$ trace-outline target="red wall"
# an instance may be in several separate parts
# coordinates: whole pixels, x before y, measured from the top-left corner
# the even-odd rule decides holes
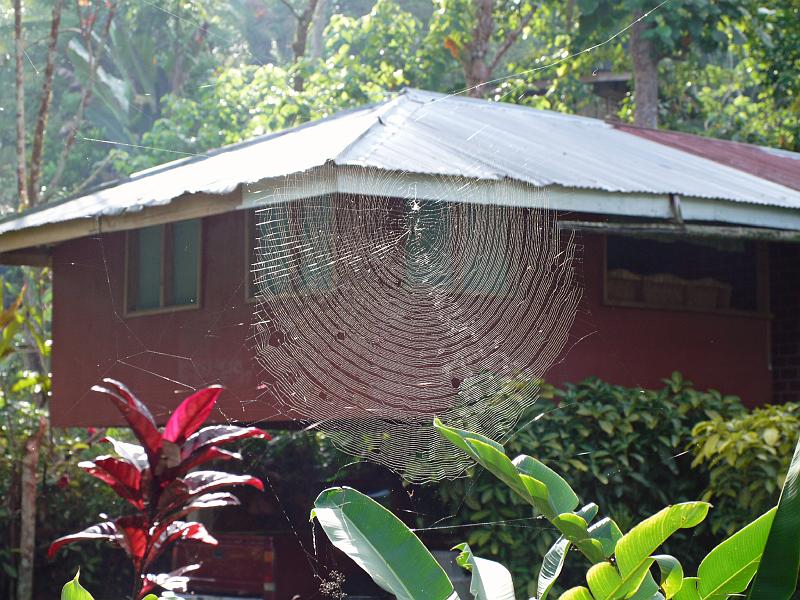
[[[219,382],[227,387],[215,416],[218,421],[267,419],[276,416],[265,402],[253,402],[257,396],[258,368],[251,359],[248,343],[252,306],[245,301],[245,277],[246,271],[244,213],[238,212],[203,219],[203,267],[200,308],[167,313],[124,318],[124,232],[69,241],[54,250],[53,387],[52,417],[54,425],[95,426],[119,423],[118,412],[106,399],[88,390],[104,377],[112,377],[124,382],[147,404],[159,420],[193,387]]]
[[[738,395],[750,406],[771,401],[770,340],[770,320],[767,316],[743,315],[607,306],[603,302],[603,279],[604,245],[602,236],[586,235],[582,239],[584,246],[584,312],[578,315],[572,335],[574,345],[559,364],[550,369],[547,379],[554,383],[576,381],[588,376],[599,376],[610,382],[628,386],[655,387],[673,371],[679,371],[698,388],[713,388],[725,393]]]
[[[245,214],[237,212],[204,219],[204,261],[200,308],[171,313],[123,318],[124,233],[116,233],[64,242],[54,250],[54,289],[53,424],[59,426],[99,426],[119,423],[117,412],[108,401],[88,389],[103,377],[110,376],[127,383],[161,419],[192,388],[219,381],[227,387],[215,416],[218,421],[282,420],[276,409],[266,399],[258,399],[258,368],[251,356],[249,340],[253,305],[245,302]],[[711,387],[741,396],[752,405],[771,399],[769,322],[767,318],[604,306],[602,299],[603,241],[601,236],[587,235],[583,237],[584,304],[574,326],[570,349],[547,377],[556,384],[595,375],[614,383],[642,387],[658,386],[661,378],[678,369],[699,387]]]

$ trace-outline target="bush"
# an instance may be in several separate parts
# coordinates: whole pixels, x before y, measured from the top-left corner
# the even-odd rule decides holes
[[[80,556],[75,551],[56,563],[46,559],[46,549],[51,540],[98,516],[100,512],[112,510],[117,506],[115,494],[98,481],[86,481],[76,463],[108,452],[101,444],[86,444],[87,432],[81,429],[52,429],[41,448],[39,468],[39,492],[37,496],[37,544],[36,548],[34,594],[37,599],[50,598],[57,587],[81,565],[83,578],[92,585],[102,585],[106,593],[98,598],[120,598],[129,588],[129,574],[123,571],[125,565],[110,556],[99,543],[84,549]],[[16,585],[18,551],[10,533],[18,534],[19,509],[14,500],[18,498],[18,480],[23,444],[32,433],[43,411],[31,402],[15,397],[0,395],[0,497],[4,498],[0,506],[0,526],[5,544],[0,544],[0,597],[11,597]],[[113,434],[127,436],[126,430],[114,430]],[[98,432],[88,437],[96,441],[103,433]]]
[[[546,600],[561,574],[571,547],[590,564],[583,581],[559,596],[559,600],[691,599],[712,598],[723,600],[742,597],[749,586],[749,597],[789,600],[795,592],[800,566],[800,523],[796,517],[800,504],[797,488],[800,478],[800,442],[794,451],[779,505],[758,517],[711,550],[701,561],[696,577],[687,577],[679,559],[675,555],[653,554],[680,531],[697,527],[704,521],[712,505],[699,500],[669,505],[623,533],[613,519],[592,502],[584,505],[566,479],[536,459],[522,454],[512,460],[501,444],[478,433],[447,426],[434,417],[434,427],[447,440],[487,470],[561,534],[542,561],[535,598]],[[381,588],[403,600],[424,600],[456,597],[457,585],[416,535],[385,507],[351,487],[335,487],[324,490],[317,498],[310,516],[318,521],[331,543],[352,558]],[[514,599],[514,583],[511,573],[500,563],[476,556],[468,544],[462,543],[452,549],[461,551],[454,562],[471,573],[469,591],[477,600]]]
[[[562,391],[544,386],[541,400],[519,421],[521,425],[513,436],[503,442],[509,454],[527,453],[557,470],[585,496],[581,499],[595,501],[613,516],[624,531],[645,516],[656,512],[667,504],[701,498],[709,481],[691,470],[691,455],[686,452],[693,426],[703,419],[729,419],[743,414],[744,409],[737,398],[712,391],[699,391],[675,372],[671,378],[664,380],[665,388],[653,391],[612,385],[593,377],[575,385],[569,385]],[[474,476],[443,483],[436,489],[445,516],[453,516],[441,525],[484,524],[468,528],[467,541],[476,553],[497,560],[509,568],[520,593],[531,593],[541,558],[555,540],[555,532],[545,524],[531,519],[531,509],[493,477],[481,474],[482,469],[475,469]],[[453,542],[463,537],[462,531],[453,528]],[[686,557],[689,565],[700,559],[699,555]],[[705,540],[697,547],[708,548],[713,540]],[[583,578],[583,572],[575,570],[574,577]],[[571,573],[566,573],[565,583],[569,583]],[[691,535],[702,535],[702,527]]]
[[[729,419],[724,418],[720,415],[697,424],[692,431],[695,458],[692,465],[702,472],[707,473],[710,481],[702,497],[715,505],[710,522],[713,531],[730,533],[746,522],[755,514],[759,514],[777,503],[800,427],[800,405],[788,403],[784,405],[768,405]]]

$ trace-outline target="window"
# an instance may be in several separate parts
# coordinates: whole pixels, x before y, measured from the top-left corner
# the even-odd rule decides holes
[[[248,298],[252,299],[259,294],[263,296],[310,293],[328,289],[333,285],[334,273],[334,212],[329,196],[273,206],[269,209],[250,211],[246,214],[247,240]]]
[[[129,232],[127,236],[126,309],[128,313],[146,312],[170,308],[182,308],[198,306],[199,302],[201,222],[198,218],[169,224],[152,226]]]
[[[738,240],[692,240],[660,239],[608,236],[606,246],[605,298],[608,304],[706,311],[736,311],[755,312],[762,308],[759,298],[759,247],[756,243]]]

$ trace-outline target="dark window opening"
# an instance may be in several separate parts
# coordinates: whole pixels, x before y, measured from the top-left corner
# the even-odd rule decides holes
[[[755,312],[759,310],[758,277],[758,249],[756,243],[738,240],[695,240],[691,241],[610,236],[607,238],[605,295],[608,302],[612,304],[693,310],[720,311],[730,310]]]
[[[127,312],[139,312],[178,307],[198,306],[199,299],[201,231],[201,220],[194,219],[169,224],[152,226],[129,232],[127,238]]]

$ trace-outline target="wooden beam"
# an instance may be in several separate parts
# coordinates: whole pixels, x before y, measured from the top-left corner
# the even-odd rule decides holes
[[[31,248],[22,250],[0,253],[0,264],[5,265],[45,267],[51,266],[52,262],[52,257],[49,248],[41,247]]]
[[[242,208],[241,187],[228,194],[218,195],[204,193],[186,194],[165,205],[144,207],[140,210],[93,218],[85,218],[16,231],[11,231],[0,235],[0,258],[13,251],[53,245],[67,240],[110,232],[123,231],[183,220],[204,217],[228,212]]]
[[[560,229],[600,233],[639,236],[697,237],[704,238],[727,238],[781,242],[793,242],[800,243],[800,231],[791,231],[775,229],[750,227],[729,226],[655,223],[599,222],[561,220],[558,224]]]

